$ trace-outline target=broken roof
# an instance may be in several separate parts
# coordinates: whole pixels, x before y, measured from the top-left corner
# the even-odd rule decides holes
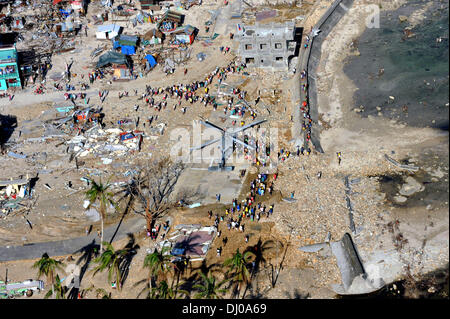
[[[136,46],[137,41],[138,43],[138,38],[137,36],[125,35],[121,34],[123,35],[118,36],[117,40],[120,45]]]
[[[190,35],[194,33],[196,29],[196,28],[190,25],[185,25],[187,26],[182,26],[175,29],[176,30],[165,32],[168,34],[177,34],[184,33],[188,35]]]
[[[216,231],[217,231],[215,227],[206,227],[196,228],[201,225],[179,225],[174,229],[179,229],[183,232],[188,233],[185,235],[180,234],[170,239],[174,240],[174,245],[172,251],[172,255],[182,255],[194,257],[203,257],[206,255],[211,244],[216,235]]]
[[[104,54],[100,56],[96,66],[98,68],[105,66],[109,64],[120,64],[129,66],[129,62],[127,58],[124,54],[118,52],[110,51],[109,51]]]
[[[169,10],[165,12],[160,21],[169,20],[177,22],[181,22],[184,16],[185,15],[176,12],[170,11]]]
[[[152,29],[145,33],[142,38],[145,40],[151,40],[154,35],[157,38],[163,38],[163,34],[160,30],[154,29]]]
[[[11,185],[24,185],[29,183],[30,181],[30,179],[24,178],[20,179],[14,180],[0,180],[0,187],[3,187]]]

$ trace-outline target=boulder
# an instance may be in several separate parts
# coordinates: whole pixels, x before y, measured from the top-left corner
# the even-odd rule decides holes
[[[424,186],[413,178],[414,177],[408,176],[405,181],[406,183],[402,185],[401,189],[400,189],[399,193],[404,196],[410,196],[413,194],[424,190]]]

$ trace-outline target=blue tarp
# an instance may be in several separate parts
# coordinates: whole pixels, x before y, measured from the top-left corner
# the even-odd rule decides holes
[[[173,248],[173,250],[171,252],[172,255],[175,256],[184,255],[186,250],[185,248]]]
[[[114,41],[113,44],[113,49],[116,49],[120,47],[120,45],[118,41]]]
[[[152,55],[146,55],[145,58],[145,60],[146,58],[152,68],[157,64],[157,63],[155,59]]]
[[[132,55],[135,54],[135,47],[133,46],[121,46],[121,50],[122,54],[128,55]]]
[[[59,10],[64,17],[68,17],[71,13],[70,11],[66,11],[62,9]]]

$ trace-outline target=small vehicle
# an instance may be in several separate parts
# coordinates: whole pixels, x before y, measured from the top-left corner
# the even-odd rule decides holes
[[[32,296],[34,291],[39,292],[44,289],[44,285],[43,281],[39,280],[29,279],[21,282],[6,284],[2,281],[0,281],[0,298],[2,299],[18,297],[26,295],[28,297]]]

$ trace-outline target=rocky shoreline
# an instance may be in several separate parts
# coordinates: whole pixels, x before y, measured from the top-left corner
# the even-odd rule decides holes
[[[367,114],[363,116],[355,110],[354,94],[366,79],[360,75],[350,78],[344,71],[344,66],[350,57],[364,58],[366,66],[373,57],[368,53],[362,55],[355,44],[366,29],[366,21],[372,11],[370,5],[356,2],[323,43],[321,59],[317,69],[317,88],[319,111],[321,122],[321,142],[325,152],[332,159],[334,152],[342,151],[346,168],[334,166],[331,173],[337,177],[353,173],[352,178],[361,177],[361,182],[353,191],[359,195],[351,200],[354,207],[354,221],[357,234],[354,239],[369,277],[381,277],[387,284],[409,276],[420,276],[448,264],[448,234],[448,148],[448,131],[411,127],[392,119]],[[421,167],[418,172],[408,172],[389,164],[383,157],[387,154],[402,163]],[[381,176],[393,176],[402,175],[392,190],[394,194],[388,195],[384,187],[386,180]],[[407,2],[376,1],[385,10],[395,11]],[[411,16],[420,17],[423,9],[412,7]],[[395,196],[403,196],[404,203],[392,201]],[[334,207],[335,214],[342,209]]]

